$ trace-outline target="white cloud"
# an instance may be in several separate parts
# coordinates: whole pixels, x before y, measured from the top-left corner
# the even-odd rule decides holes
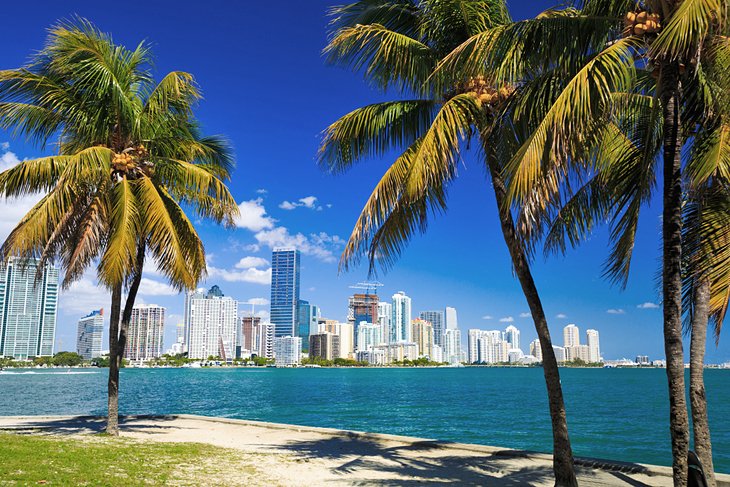
[[[261,189],[257,189],[256,192],[258,194],[264,195],[268,193],[268,190],[263,188],[259,188]]]
[[[236,220],[236,227],[243,228],[256,232],[274,227],[275,220],[266,214],[266,210],[262,204],[263,200],[262,197],[254,200],[244,201],[239,204],[239,209],[240,213]]]
[[[512,316],[508,316],[499,319],[499,322],[506,323],[510,323],[514,322],[514,318]]]
[[[656,309],[660,307],[660,305],[652,302],[645,302],[636,306],[638,307],[636,308],[643,309]]]
[[[490,315],[485,315],[481,317],[483,318],[481,319],[486,320],[491,320],[494,318]]]
[[[238,260],[240,261],[234,265],[238,269],[246,269],[256,267],[266,267],[270,265],[269,261],[263,258],[259,257],[252,256],[248,256]]]
[[[325,262],[331,263],[337,261],[331,248],[337,248],[341,246],[343,242],[341,238],[335,235],[331,236],[323,232],[316,234],[312,234],[308,237],[300,233],[291,235],[286,227],[277,227],[271,230],[262,231],[255,234],[255,237],[259,244],[272,248],[279,247],[293,247],[298,249],[304,254],[313,256]]]
[[[567,315],[563,313],[558,313],[556,316],[556,318],[560,319],[564,319],[567,318]]]
[[[250,244],[243,247],[245,251],[256,253],[260,251],[261,247],[257,244]]]
[[[521,318],[528,318],[532,317],[531,313],[529,312],[523,312],[519,314],[520,319]]]
[[[623,309],[615,309],[611,308],[613,309],[608,309],[606,312],[609,314],[613,314],[618,315],[625,314],[625,310]]]
[[[286,200],[279,204],[279,208],[286,210],[293,210],[299,207],[303,207],[311,209],[321,210],[321,206],[316,205],[318,198],[314,196],[309,196],[298,199],[296,202],[286,201]]]
[[[245,282],[266,285],[270,284],[271,278],[271,269],[260,269],[253,267],[241,270],[229,270],[217,268],[212,266],[208,266],[208,280],[218,278],[228,282]]]
[[[270,301],[267,299],[262,297],[259,297],[255,298],[251,298],[246,301],[241,303],[242,304],[252,305],[257,306],[265,306],[270,304]]]
[[[9,148],[10,144],[7,142],[3,142],[1,143],[0,144],[0,150],[7,151]]]
[[[109,308],[111,301],[110,293],[102,287],[97,286],[96,282],[88,276],[84,276],[79,280],[73,283],[67,290],[61,291],[59,298],[59,309],[63,314],[72,315],[77,315],[79,318],[94,310],[102,308]]]
[[[138,293],[139,295],[156,296],[175,296],[179,294],[178,290],[168,284],[144,277],[140,280],[140,285]]]
[[[19,222],[40,200],[43,196],[41,193],[13,198],[7,198],[0,200],[4,210],[0,214],[0,242],[4,242],[7,237]],[[15,153],[9,151],[9,145],[6,141],[0,144],[0,172],[4,171],[11,168],[21,162]]]

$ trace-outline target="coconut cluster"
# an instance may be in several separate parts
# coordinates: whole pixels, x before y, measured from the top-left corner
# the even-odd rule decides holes
[[[143,144],[135,147],[131,147],[126,149],[120,153],[115,154],[112,160],[112,167],[115,172],[122,173],[132,173],[139,169],[145,172],[146,166],[150,165],[146,161],[149,154]]]
[[[661,29],[660,16],[657,14],[642,11],[640,12],[628,12],[625,17],[624,20],[627,35],[641,35],[655,33]]]
[[[514,88],[510,86],[504,86],[499,89],[493,88],[486,80],[483,76],[479,75],[465,83],[461,91],[465,93],[472,93],[482,104],[493,105],[498,103],[506,99],[514,92]]]

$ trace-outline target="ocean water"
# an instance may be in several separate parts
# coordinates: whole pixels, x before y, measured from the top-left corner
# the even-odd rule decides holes
[[[243,369],[122,369],[119,406],[122,414],[186,413],[386,433],[541,451],[551,450],[551,432],[543,374],[540,368],[432,368],[296,369],[247,368]],[[570,433],[575,455],[665,465],[671,465],[666,377],[663,369],[561,369]],[[104,414],[107,370],[3,372],[0,376],[0,415],[37,415]],[[710,370],[705,375],[716,470],[730,474],[730,370]]]

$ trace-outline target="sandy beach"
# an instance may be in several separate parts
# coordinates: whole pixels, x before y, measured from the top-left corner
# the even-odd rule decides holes
[[[234,465],[227,465],[224,474],[230,485],[275,485],[290,486],[333,485],[442,485],[553,486],[550,455],[476,445],[440,442],[408,437],[352,432],[339,430],[186,415],[151,417],[128,417],[122,421],[121,436],[138,441],[175,442],[200,442],[234,450],[239,453],[240,467],[253,467],[257,473],[253,478]],[[645,465],[578,459],[578,473],[581,486],[671,486],[671,468]],[[80,436],[103,431],[104,418],[80,417],[0,417],[0,430]],[[727,485],[730,476],[720,476],[720,485]]]

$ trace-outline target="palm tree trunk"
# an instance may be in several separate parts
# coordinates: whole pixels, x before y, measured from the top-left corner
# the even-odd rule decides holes
[[[106,432],[111,435],[118,436],[119,432],[118,423],[118,397],[119,369],[121,365],[122,355],[119,350],[118,341],[120,317],[122,293],[122,284],[120,283],[112,288],[112,295],[109,334],[109,366],[108,389],[108,412]]]
[[[681,141],[679,62],[664,62],[661,69],[660,91],[663,113],[663,178],[663,227],[662,231],[663,245],[663,308],[665,352],[670,404],[670,427],[672,446],[674,486],[686,486],[688,469],[687,462],[689,442],[689,429],[684,376],[684,361],[682,337],[682,279],[681,272],[682,250],[681,228],[682,214]]]
[[[690,350],[690,399],[695,450],[702,464],[707,477],[709,487],[716,487],[712,457],[712,449],[703,376],[703,370],[709,314],[710,284],[707,279],[700,279],[695,287],[693,294],[693,309]]]
[[[124,309],[120,318],[122,286],[114,287],[112,294],[112,309],[110,317],[110,366],[108,384],[108,415],[106,432],[115,436],[119,436],[118,403],[119,379],[119,370],[122,364],[126,343],[128,330],[131,319],[132,310],[141,281],[146,247],[144,242],[139,242],[137,250],[137,260],[133,276],[126,299]]]
[[[548,394],[553,436],[553,466],[556,486],[577,487],[572,449],[568,432],[567,420],[558,367],[551,340],[547,321],[523,246],[516,231],[512,215],[508,204],[505,184],[498,167],[493,163],[488,163],[499,214],[502,232],[511,257],[514,270],[518,278],[531,312],[542,350],[544,375]]]

